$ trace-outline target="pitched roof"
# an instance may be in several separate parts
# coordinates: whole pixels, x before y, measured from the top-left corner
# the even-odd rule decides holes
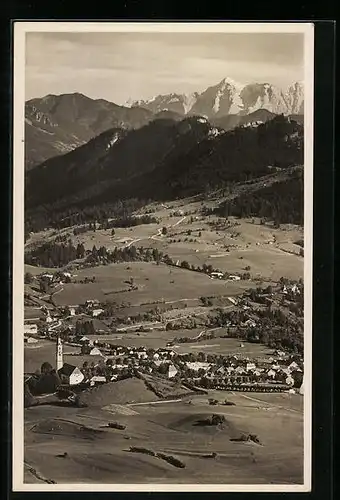
[[[95,347],[90,351],[90,355],[102,355],[101,351],[96,347]]]
[[[64,365],[58,371],[59,374],[62,375],[70,376],[77,368],[76,366],[66,363],[64,363]]]

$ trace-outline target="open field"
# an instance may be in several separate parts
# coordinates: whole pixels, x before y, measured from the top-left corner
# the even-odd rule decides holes
[[[243,342],[243,348],[239,340],[230,338],[221,338],[218,336],[223,334],[223,329],[216,331],[216,338],[199,342],[178,344],[171,347],[177,354],[204,352],[207,354],[235,355],[246,356],[256,359],[264,359],[268,358],[272,355],[273,350],[262,345],[258,344]],[[113,344],[130,347],[130,346],[152,348],[165,348],[167,343],[172,341],[176,337],[195,337],[203,330],[197,329],[192,330],[162,331],[156,331],[140,334],[125,333],[121,334],[101,335],[88,335],[88,339],[95,340],[97,339],[103,342],[109,342]],[[37,344],[25,345],[24,354],[24,366],[25,372],[33,372],[40,368],[41,364],[45,361],[55,364],[55,343],[47,340],[39,340]],[[75,355],[79,352],[79,348],[70,346],[65,346],[64,358],[65,362],[81,367],[84,361],[93,362],[97,362],[101,358],[97,356],[83,355]]]
[[[173,397],[174,401],[163,401],[139,379],[134,378],[106,384],[82,393],[87,409],[45,405],[25,409],[25,482],[41,482],[50,479],[58,483],[86,482],[91,483],[166,483],[301,484],[303,480],[303,396],[285,393],[246,393],[209,390],[207,395],[182,395],[180,384],[174,389],[170,381],[163,379],[163,390]],[[120,306],[113,317],[102,321],[94,319],[95,328],[103,330],[105,334],[86,335],[90,339],[125,346],[163,348],[177,337],[195,338],[205,327],[165,331],[164,326],[170,319],[209,315],[210,307],[203,307],[199,297],[215,297],[213,307],[236,308],[225,298],[239,295],[251,287],[266,286],[284,277],[298,279],[303,276],[303,261],[296,242],[303,237],[301,227],[283,226],[279,229],[260,224],[259,220],[229,219],[230,226],[215,228],[217,217],[200,215],[201,202],[187,200],[171,203],[173,208],[157,204],[154,213],[160,224],[148,224],[125,229],[117,228],[113,237],[110,230],[90,231],[74,236],[72,227],[58,232],[71,238],[74,244],[83,243],[86,249],[103,246],[111,249],[130,245],[157,248],[174,259],[198,266],[205,264],[230,273],[250,273],[252,279],[235,282],[210,279],[208,275],[152,262],[127,262],[74,270],[73,283],[62,284],[52,296],[56,306],[77,305],[91,299],[115,303]],[[203,352],[207,354],[234,355],[269,361],[274,351],[262,345],[222,337],[227,331],[226,327],[215,330],[213,339],[173,345],[172,349],[179,354]],[[36,371],[47,360],[55,367],[55,342],[40,339],[37,344],[24,346],[24,368],[26,373]],[[128,331],[111,333],[111,319],[125,318],[153,310],[158,306],[162,321],[140,322],[151,329],[147,332]],[[79,355],[79,349],[64,345],[64,362],[78,366],[102,360],[101,356]],[[134,446],[173,456],[185,464],[183,468],[176,467],[156,456],[128,452]],[[28,241],[27,247],[56,238],[56,232],[46,231],[35,235]],[[199,421],[214,414],[224,415],[225,423],[219,426],[202,426]],[[257,434],[261,444],[237,441],[241,434]],[[63,320],[63,327],[80,319],[87,320],[92,318],[83,314]],[[25,271],[36,275],[44,271],[57,271],[25,265]],[[27,306],[24,317],[34,318],[40,315],[39,310]],[[127,427],[122,430],[106,427],[113,420]],[[170,217],[170,212],[175,208],[183,210],[184,216]],[[222,403],[211,407],[207,400],[212,397]],[[95,283],[78,283],[86,277],[95,278]],[[213,206],[221,199],[205,201],[205,206]],[[132,290],[127,282],[131,277],[138,289]],[[224,399],[232,402],[235,406],[222,405]],[[162,227],[167,227],[167,235],[160,235]]]
[[[254,358],[263,358],[271,356],[274,350],[260,344],[250,343],[242,341],[242,348],[240,340],[231,338],[215,338],[208,340],[203,340],[202,342],[192,343],[185,343],[173,346],[172,349],[179,354],[202,351],[209,355],[214,353],[224,355],[237,355],[246,356]]]
[[[262,405],[243,396],[228,393],[228,399],[235,401],[235,406],[210,407],[206,397],[189,398],[193,402],[189,406],[186,398],[182,402],[136,405],[130,407],[132,411],[123,411],[113,414],[109,411],[91,407],[79,409],[43,406],[25,410],[25,462],[36,469],[41,476],[63,483],[77,482],[81,476],[89,483],[186,483],[273,484],[302,483],[303,443],[303,419],[301,410],[291,411],[293,398],[287,398],[281,406],[277,404],[277,395],[265,395],[270,400]],[[131,446],[145,447],[150,450],[171,455],[183,462],[186,467],[179,469],[155,457],[128,451]],[[225,424],[218,428],[197,426],[197,422],[213,413],[224,414]],[[243,433],[257,434],[261,444],[230,441],[237,438]],[[109,429],[101,427],[114,419],[127,426],[125,430]],[[214,458],[204,458],[213,452],[217,454]],[[257,394],[253,392],[252,397],[257,398]],[[270,398],[276,398],[272,405]]]
[[[219,280],[213,280],[204,274],[179,268],[171,267],[161,264],[142,262],[132,262],[130,263],[120,263],[80,270],[77,274],[77,280],[83,279],[87,276],[95,276],[96,282],[86,284],[72,283],[63,285],[63,289],[54,296],[54,301],[57,305],[78,304],[83,303],[87,300],[94,299],[119,303],[127,303],[134,305],[149,303],[155,303],[159,301],[169,302],[187,299],[196,299],[202,295],[235,295],[252,286],[251,281],[232,282]],[[138,289],[129,291],[129,285],[123,282],[133,276],[134,282]]]
[[[186,260],[191,264],[197,265],[210,264],[220,269],[231,273],[242,272],[245,266],[250,266],[250,272],[253,277],[260,277],[264,280],[277,280],[282,276],[294,279],[298,279],[303,276],[303,258],[299,256],[300,247],[295,243],[303,238],[302,228],[292,225],[283,225],[279,228],[260,224],[259,218],[247,219],[237,219],[229,217],[230,227],[215,228],[213,225],[219,220],[216,216],[199,216],[170,217],[171,210],[160,206],[156,206],[155,216],[160,220],[159,224],[146,224],[129,228],[115,228],[115,236],[111,236],[111,230],[88,231],[74,237],[72,228],[61,231],[61,235],[67,233],[73,244],[83,243],[86,249],[91,250],[94,244],[98,247],[103,246],[109,249],[131,245],[157,248],[167,254],[175,260]],[[29,249],[31,245],[51,240],[55,237],[51,231],[39,232],[27,244],[25,248]],[[180,205],[183,212],[195,215],[201,207],[200,203],[191,204],[189,200],[184,200]],[[162,227],[167,227],[167,236],[160,235]],[[26,270],[36,275],[33,266],[26,266]]]
[[[36,344],[31,344],[25,345],[24,350],[24,372],[29,373],[35,372],[38,368],[40,371],[41,364],[46,361],[50,363],[53,366],[55,366],[55,343],[47,340],[40,339]],[[70,363],[74,364],[75,360],[75,356],[68,356],[68,353],[74,353],[79,351],[79,348],[74,347],[70,346],[65,346],[64,353],[64,359],[66,363]]]

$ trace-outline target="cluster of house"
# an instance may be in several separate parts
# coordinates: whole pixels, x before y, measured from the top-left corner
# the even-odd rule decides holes
[[[204,370],[204,377],[212,382],[223,383],[279,383],[294,387],[295,384],[294,372],[303,372],[299,365],[294,361],[286,365],[275,361],[270,364],[266,362],[258,363],[248,359],[240,360],[236,355],[228,359],[227,363],[220,367],[207,363],[191,363],[188,367],[196,372]],[[193,380],[201,378],[198,376],[194,376]]]
[[[53,274],[51,273],[44,273],[38,276],[38,279],[48,280],[50,286],[53,287],[57,285],[62,285],[66,282],[72,279],[72,274],[69,272],[63,271],[59,271]]]
[[[281,292],[284,294],[292,293],[294,295],[301,295],[301,290],[297,284],[295,283],[293,284],[284,284],[282,287]]]
[[[210,278],[213,279],[223,279],[226,277],[225,273],[217,271],[215,272],[210,273]],[[227,279],[231,281],[237,281],[241,280],[241,277],[237,275],[227,275]]]
[[[100,303],[98,300],[94,299],[88,299],[82,307],[82,311],[87,314],[93,317],[97,317],[104,312],[104,309],[100,307]],[[64,308],[64,314],[68,315],[69,316],[74,316],[78,313],[79,305],[69,305]]]
[[[74,355],[79,356],[80,354],[93,356],[97,363],[92,363],[93,367],[98,366],[99,363],[104,364],[111,360],[110,366],[111,370],[104,374],[93,373],[86,381],[92,385],[116,380],[121,372],[132,367],[144,373],[160,373],[167,378],[184,377],[189,381],[197,385],[202,378],[209,381],[216,386],[230,383],[237,384],[249,383],[282,384],[293,387],[295,383],[295,377],[297,372],[303,373],[303,366],[301,362],[292,361],[290,357],[282,351],[277,351],[274,357],[260,361],[251,360],[247,357],[241,357],[236,355],[224,357],[223,364],[219,363],[200,361],[188,361],[188,355],[180,354],[171,349],[151,349],[144,347],[137,347],[115,346],[103,342],[93,341],[84,335],[78,342],[81,347],[80,353]],[[83,370],[74,365],[57,362],[59,376],[64,382],[72,385],[84,382],[86,377]]]

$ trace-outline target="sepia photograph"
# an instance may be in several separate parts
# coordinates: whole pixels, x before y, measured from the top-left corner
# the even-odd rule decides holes
[[[14,27],[13,234],[13,491],[311,491],[311,435],[313,164],[313,25],[309,23],[16,22]]]

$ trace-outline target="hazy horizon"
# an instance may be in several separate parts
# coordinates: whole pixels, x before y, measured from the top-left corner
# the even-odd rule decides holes
[[[304,66],[303,61],[303,34],[293,33],[119,33],[30,32],[26,34],[26,55],[25,96],[26,100],[45,96],[49,94],[81,93],[93,99],[103,99],[120,104],[130,100],[148,99],[159,94],[200,92],[228,77],[242,84],[255,83],[270,83],[284,89],[296,81],[303,81]]]

